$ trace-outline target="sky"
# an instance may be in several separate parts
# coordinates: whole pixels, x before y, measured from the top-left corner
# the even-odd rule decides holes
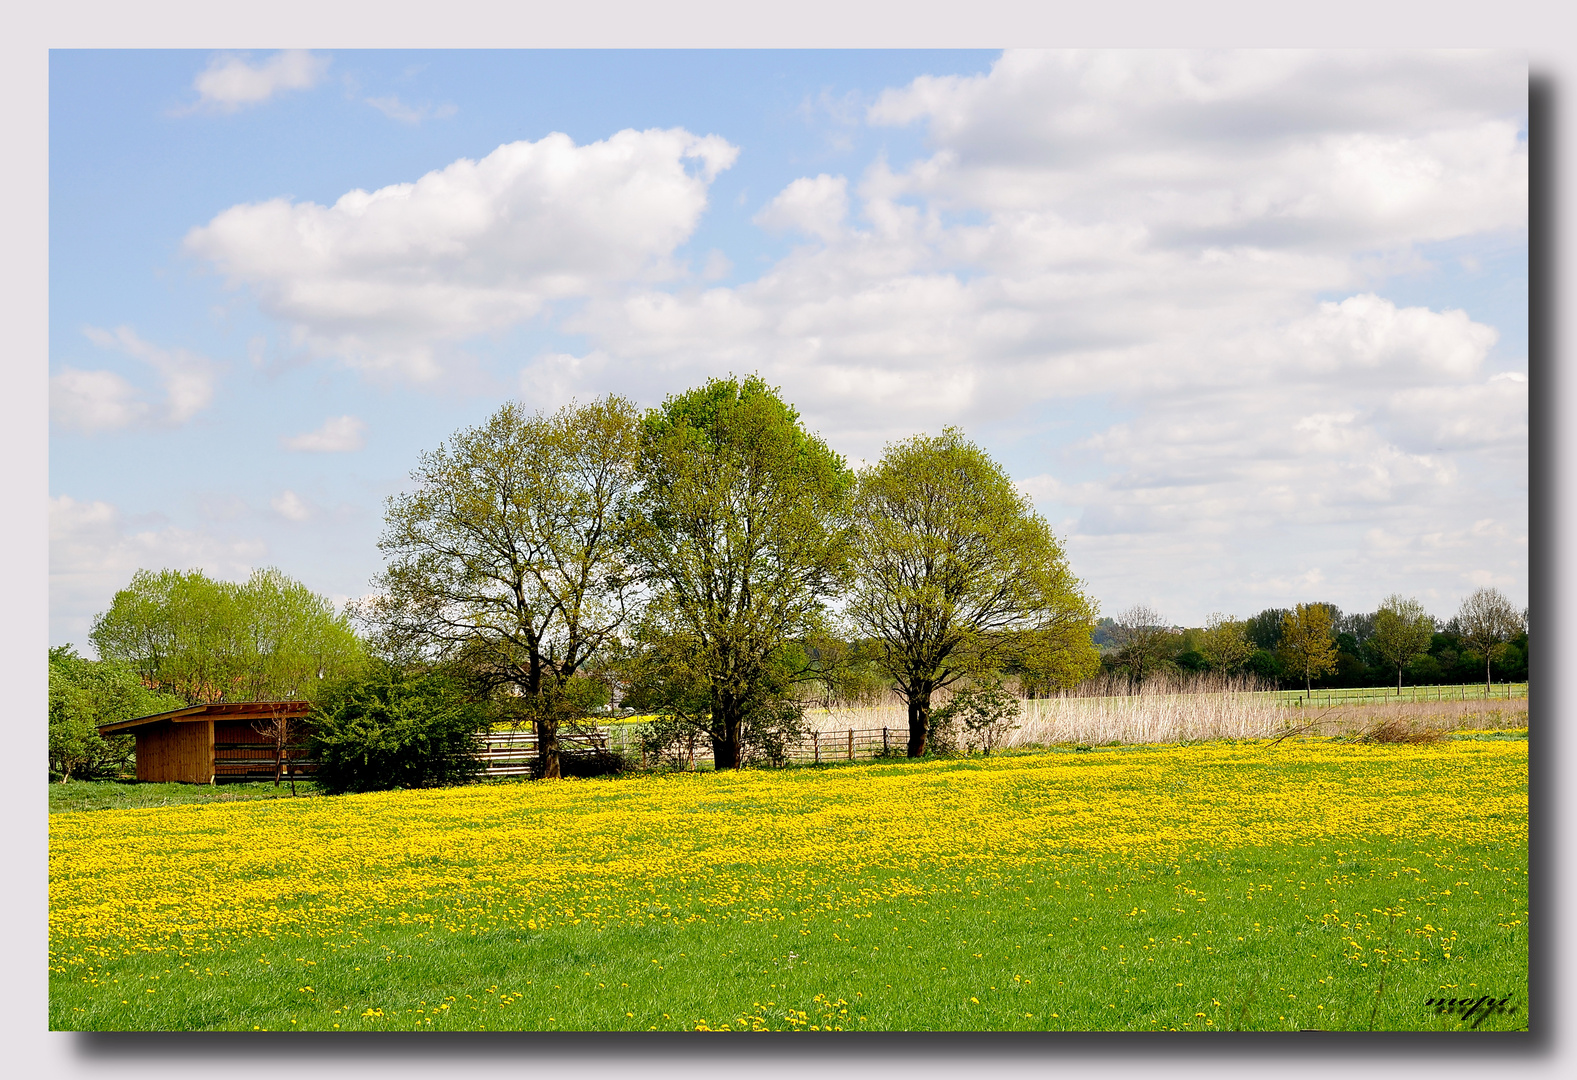
[[[1512,52],[326,51],[55,51],[49,65],[50,642],[85,645],[91,622],[138,568],[196,567],[229,580],[271,565],[340,602],[371,589],[385,497],[402,489],[420,454],[514,398],[543,410],[617,391],[649,407],[714,375],[761,373],[852,464],[876,461],[887,443],[954,424],[999,460],[1051,524],[1104,615],[1143,603],[1180,626],[1318,599],[1369,612],[1390,592],[1415,596],[1442,619],[1484,584],[1528,604],[1527,63]]]

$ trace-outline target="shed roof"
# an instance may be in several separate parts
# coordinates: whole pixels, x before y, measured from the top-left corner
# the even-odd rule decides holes
[[[269,719],[279,715],[302,716],[311,710],[311,703],[303,700],[282,701],[202,703],[160,713],[99,726],[98,730],[101,735],[115,734],[158,722],[169,721],[177,723],[218,719],[234,719],[238,720]]]

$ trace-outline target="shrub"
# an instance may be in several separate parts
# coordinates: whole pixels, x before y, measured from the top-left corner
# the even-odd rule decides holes
[[[1019,726],[1016,721],[1020,710],[1019,702],[997,682],[960,691],[945,705],[931,713],[930,722],[936,753],[956,752],[958,739],[962,739],[969,753],[977,749],[987,756],[1010,732]]]
[[[114,777],[132,761],[135,739],[130,735],[112,736],[107,740],[98,734],[97,726],[163,712],[186,704],[181,699],[147,690],[129,665],[116,661],[93,661],[80,657],[70,645],[49,649],[48,757],[51,779]]]
[[[316,780],[328,793],[439,786],[472,780],[482,769],[476,738],[491,721],[491,707],[460,679],[445,672],[406,673],[388,664],[378,664],[368,674],[346,678],[324,689],[312,713],[311,753],[317,764]]]

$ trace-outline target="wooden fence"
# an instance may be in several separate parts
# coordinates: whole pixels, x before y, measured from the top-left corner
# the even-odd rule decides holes
[[[1486,684],[1403,686],[1400,691],[1393,688],[1316,689],[1311,692],[1297,689],[1268,692],[1279,704],[1294,707],[1318,706],[1327,708],[1340,705],[1413,703],[1447,701],[1515,700],[1528,698],[1528,683],[1491,684],[1486,695]]]
[[[906,726],[814,732],[787,748],[786,759],[795,764],[818,764],[906,753],[908,733]],[[479,752],[484,764],[483,775],[489,777],[526,776],[532,773],[537,755],[537,736],[529,730],[491,732],[479,738]],[[564,751],[638,753],[629,725],[612,725],[576,733],[559,733],[559,744]],[[697,732],[676,749],[680,768],[692,768],[711,761],[710,745],[704,733]]]
[[[538,740],[534,731],[526,730],[491,731],[478,738],[479,755],[483,762],[483,775],[490,777],[523,776],[531,774],[538,751]],[[558,739],[561,750],[569,752],[620,751],[627,750],[625,732],[617,728],[594,728],[583,732],[560,732]]]
[[[818,764],[836,761],[851,761],[861,757],[878,757],[907,753],[908,728],[884,727],[878,728],[831,730],[811,733],[797,745],[789,748],[786,756],[791,762]]]

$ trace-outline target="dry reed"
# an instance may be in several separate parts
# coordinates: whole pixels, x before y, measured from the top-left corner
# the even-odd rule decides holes
[[[1386,741],[1429,741],[1453,730],[1517,728],[1527,726],[1528,698],[1505,700],[1352,703],[1322,710],[1290,707],[1263,693],[1260,684],[1244,679],[1196,679],[1185,682],[1158,679],[1132,691],[1121,681],[1103,680],[1051,697],[1020,699],[1019,725],[1002,743],[1007,747],[1064,744],[1158,743],[1215,739],[1279,738],[1302,734]],[[858,707],[807,709],[807,727],[821,733],[883,728],[907,730],[907,707],[892,695],[883,703]]]

